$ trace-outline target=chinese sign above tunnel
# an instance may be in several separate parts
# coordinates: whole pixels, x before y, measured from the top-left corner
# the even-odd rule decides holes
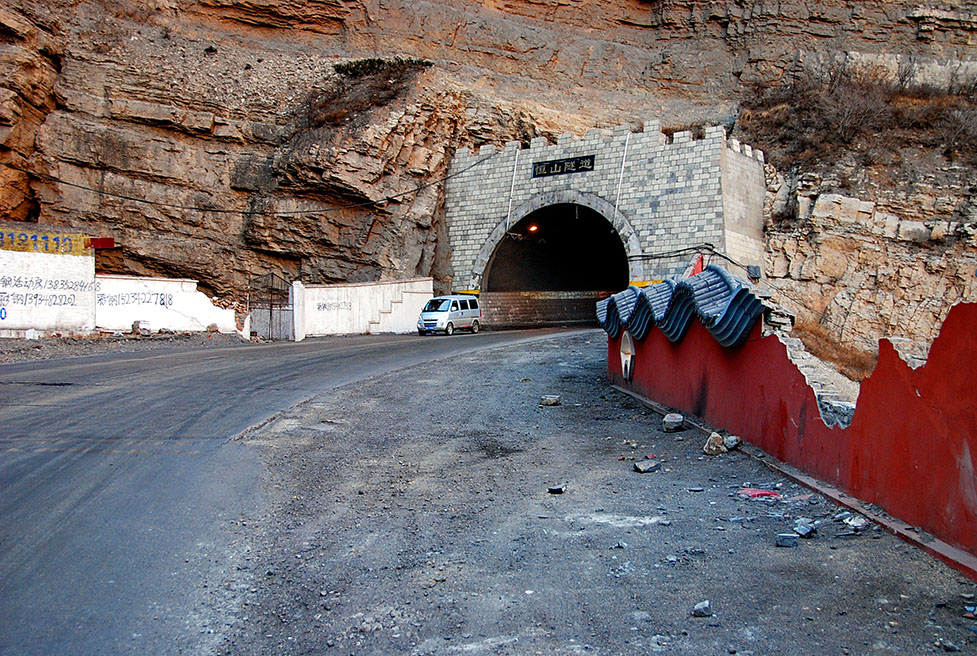
[[[532,177],[536,178],[580,172],[592,171],[594,167],[595,154],[565,159],[553,160],[534,163],[532,169]]]

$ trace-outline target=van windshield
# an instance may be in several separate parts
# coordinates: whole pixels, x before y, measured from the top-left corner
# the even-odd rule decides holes
[[[447,311],[449,307],[450,299],[443,299],[435,298],[428,301],[422,311],[425,312],[434,312]]]

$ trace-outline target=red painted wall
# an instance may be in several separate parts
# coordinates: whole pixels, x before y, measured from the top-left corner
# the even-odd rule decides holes
[[[882,340],[877,368],[862,384],[852,423],[847,429],[829,429],[820,417],[814,393],[788,358],[785,347],[773,336],[761,338],[758,324],[745,344],[735,349],[724,349],[696,319],[683,340],[673,345],[655,328],[644,341],[636,341],[633,381],[621,378],[620,339],[608,339],[608,375],[611,381],[658,402],[692,414],[736,434],[770,454],[861,499],[879,505],[893,515],[977,556],[977,373],[977,305],[965,304],[952,307],[925,365],[913,371],[898,356],[888,341]]]

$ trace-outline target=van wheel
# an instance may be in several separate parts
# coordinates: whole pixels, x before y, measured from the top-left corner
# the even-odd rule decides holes
[[[445,331],[445,335],[448,336],[452,335],[454,331],[454,327],[452,323],[450,322],[446,324]]]
[[[473,321],[471,328],[471,332],[474,334],[478,333],[479,329],[479,325],[478,321]]]
[[[420,330],[419,328],[418,333],[419,336],[423,336],[426,334],[424,330]]]

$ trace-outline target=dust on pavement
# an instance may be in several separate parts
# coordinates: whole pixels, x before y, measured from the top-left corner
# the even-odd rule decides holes
[[[663,433],[659,416],[609,387],[605,378],[606,336],[595,330],[444,359],[330,392],[304,403],[241,439],[259,449],[268,468],[266,484],[273,500],[269,513],[247,521],[248,549],[224,587],[231,591],[216,651],[228,653],[475,654],[918,654],[977,649],[975,621],[962,617],[976,586],[920,551],[879,530],[854,531],[834,504],[797,486],[738,451],[705,457],[698,432]],[[821,522],[814,536],[792,548],[776,547],[777,534],[790,533],[798,517]],[[636,474],[633,463],[653,455],[662,467],[653,473]],[[768,489],[781,495],[752,498],[737,491],[746,488]],[[541,406],[541,396],[562,394],[562,405]],[[706,600],[709,606],[695,617],[692,609]]]

